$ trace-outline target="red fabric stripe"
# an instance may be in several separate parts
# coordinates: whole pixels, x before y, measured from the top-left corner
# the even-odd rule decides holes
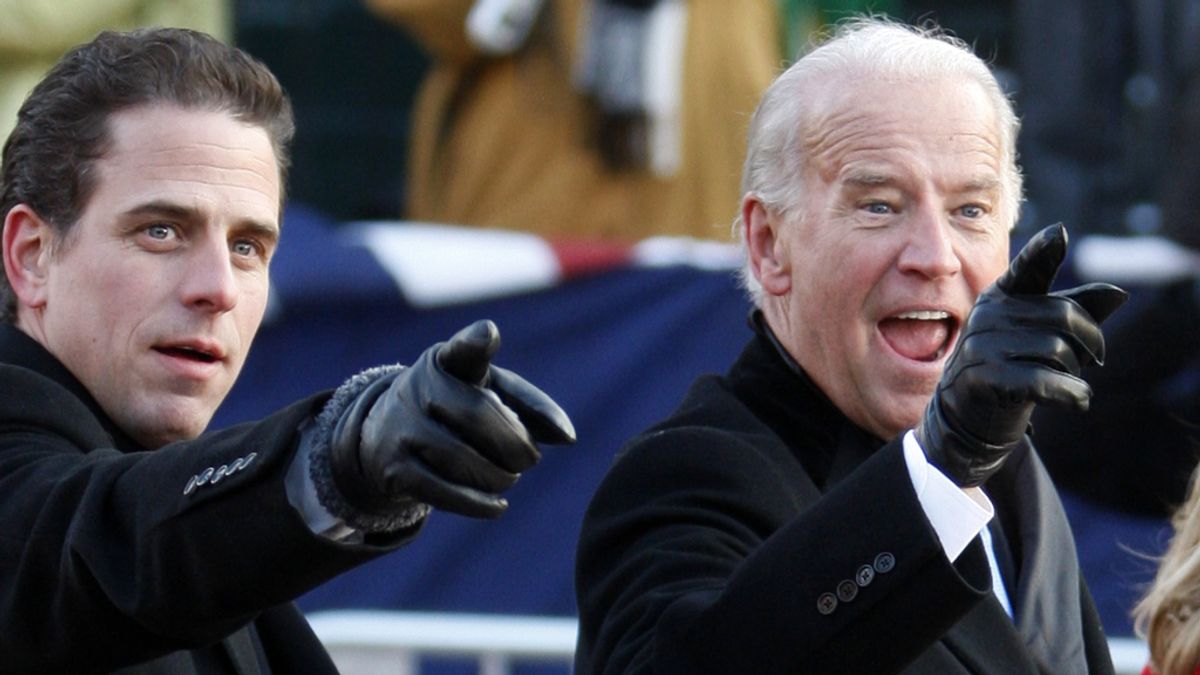
[[[629,265],[632,259],[632,246],[626,244],[581,240],[551,240],[547,241],[559,262],[562,278],[567,279],[602,272]]]

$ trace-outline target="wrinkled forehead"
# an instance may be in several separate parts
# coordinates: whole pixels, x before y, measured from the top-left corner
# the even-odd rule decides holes
[[[808,114],[799,139],[810,168],[821,174],[838,171],[846,162],[900,156],[919,157],[931,163],[949,160],[976,167],[969,170],[1002,176],[1006,156],[997,112],[981,86],[968,78],[949,76],[930,78],[892,78],[877,76],[856,80],[853,86],[838,86],[836,82],[820,81],[810,89],[812,95],[807,104]]]
[[[844,79],[830,76],[818,76],[804,89],[805,111],[802,138],[810,148],[838,130],[839,126],[854,121],[877,127],[880,131],[903,130],[920,133],[970,134],[994,138],[998,148],[1001,135],[1000,118],[989,97],[980,84],[964,76],[947,75],[935,77],[889,77],[875,75],[858,77],[848,86]]]

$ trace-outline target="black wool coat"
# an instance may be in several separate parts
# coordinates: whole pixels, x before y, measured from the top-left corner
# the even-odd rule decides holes
[[[338,573],[399,546],[415,533],[404,532],[380,545],[341,547],[313,535],[287,500],[283,480],[295,451],[297,427],[324,404],[323,394],[298,402],[264,419],[146,452],[117,428],[80,383],[46,349],[9,324],[0,326],[0,561],[0,673],[122,673],[187,675],[194,673],[335,673],[335,666],[291,600]]]
[[[801,372],[791,370],[767,338],[758,334],[725,376],[701,376],[671,418],[632,440],[622,451],[588,507],[578,546],[576,580],[580,625],[576,663],[577,674],[854,673],[1112,673],[1104,634],[1079,570],[1071,535],[1057,495],[1032,447],[1021,447],[984,488],[998,511],[991,527],[1016,619],[1010,619],[992,592],[990,568],[978,537],[950,564],[918,500],[904,461],[900,438],[885,444],[849,421]]]

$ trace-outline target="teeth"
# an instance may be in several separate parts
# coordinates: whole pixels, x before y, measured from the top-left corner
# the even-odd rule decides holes
[[[950,315],[947,312],[938,310],[914,310],[901,313],[896,318],[903,319],[928,320],[943,320],[948,319]]]

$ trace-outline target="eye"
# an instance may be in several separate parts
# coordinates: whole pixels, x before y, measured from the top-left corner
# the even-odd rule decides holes
[[[150,238],[161,241],[165,241],[171,238],[175,235],[175,231],[172,226],[160,223],[156,223],[146,227],[144,231]]]
[[[155,222],[140,226],[134,231],[139,245],[148,251],[157,252],[167,252],[175,249],[183,243],[183,235],[178,226],[168,222]]]
[[[879,215],[886,215],[892,213],[893,210],[889,204],[882,202],[871,202],[864,205],[863,209],[872,214]]]
[[[960,208],[960,213],[965,217],[975,219],[985,216],[987,212],[982,206],[974,204],[969,204]]]
[[[263,251],[261,245],[252,240],[246,239],[240,239],[231,243],[231,251],[236,255],[246,257],[258,257],[262,255]]]

